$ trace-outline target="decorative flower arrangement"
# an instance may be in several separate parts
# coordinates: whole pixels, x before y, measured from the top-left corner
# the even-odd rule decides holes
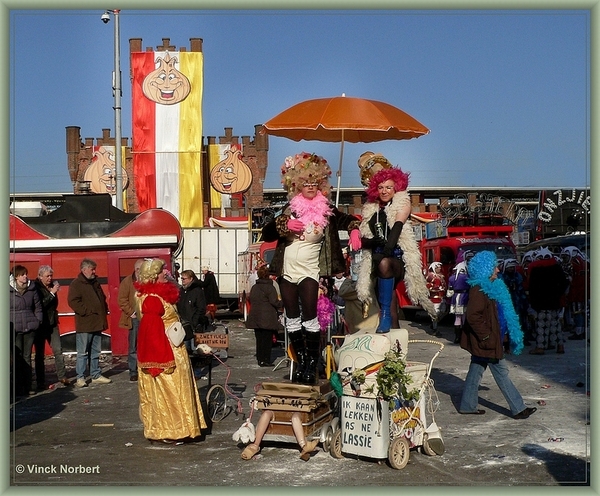
[[[282,177],[281,182],[285,189],[289,192],[295,191],[300,181],[306,181],[320,183],[327,179],[331,176],[332,172],[326,160],[322,157],[313,153],[304,152],[291,156],[287,156],[281,168],[281,173]]]

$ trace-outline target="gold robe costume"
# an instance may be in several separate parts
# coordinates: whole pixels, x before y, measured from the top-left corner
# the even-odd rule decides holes
[[[150,368],[144,367],[144,363],[138,355],[138,386],[140,405],[140,416],[144,426],[144,435],[147,439],[158,440],[179,440],[187,438],[195,438],[201,435],[201,429],[207,428],[193,371],[185,344],[176,347],[171,344],[164,331],[170,324],[179,320],[175,305],[167,301],[160,295],[153,292],[137,295],[141,318],[138,340],[138,353],[140,345],[152,348],[152,340],[166,339],[172,351],[175,367],[171,366],[157,373],[150,373]],[[163,325],[160,329],[144,332],[142,308],[146,307],[143,302],[150,296],[160,299],[164,309],[164,314],[160,315]],[[152,284],[151,286],[167,286],[167,284]]]

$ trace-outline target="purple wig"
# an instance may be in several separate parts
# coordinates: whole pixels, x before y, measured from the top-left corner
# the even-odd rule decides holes
[[[380,170],[372,177],[366,190],[367,201],[372,202],[377,202],[379,198],[378,188],[379,184],[388,180],[393,180],[395,192],[403,191],[407,189],[409,180],[409,173],[405,173],[398,167],[392,167],[392,168]]]

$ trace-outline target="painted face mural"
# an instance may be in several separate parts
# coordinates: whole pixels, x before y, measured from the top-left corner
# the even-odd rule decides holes
[[[84,177],[84,181],[90,181],[91,191],[95,193],[108,193],[115,196],[116,190],[116,169],[114,157],[114,147],[107,147],[101,146],[93,153],[92,163],[85,172]],[[122,182],[123,190],[127,189],[128,181],[128,176],[126,170],[122,166]]]
[[[252,182],[252,173],[250,169],[242,160],[241,156],[241,151],[237,149],[233,150],[230,149],[225,151],[226,155],[225,159],[215,165],[211,171],[210,177],[211,183],[214,189],[221,193],[229,194],[243,192],[249,188]]]
[[[191,85],[189,79],[175,67],[177,61],[176,57],[171,58],[168,52],[164,58],[157,58],[155,61],[159,66],[145,77],[142,87],[144,95],[150,100],[162,105],[172,105],[183,101],[189,94],[191,90]]]

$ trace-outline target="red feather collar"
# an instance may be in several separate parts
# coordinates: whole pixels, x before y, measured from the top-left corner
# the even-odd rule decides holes
[[[168,303],[175,304],[179,298],[179,288],[173,283],[169,282],[163,283],[153,282],[143,283],[135,282],[134,286],[137,290],[139,294],[153,294],[159,296]]]

